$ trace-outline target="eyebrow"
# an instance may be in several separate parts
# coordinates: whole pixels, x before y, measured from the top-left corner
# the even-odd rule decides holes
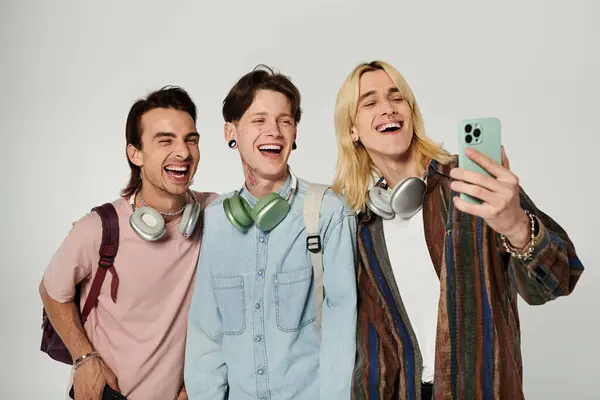
[[[176,138],[175,134],[171,132],[158,132],[154,135],[154,139],[167,138]],[[186,139],[194,137],[196,138],[200,137],[198,132],[189,132],[185,137]]]
[[[375,94],[376,94],[376,91],[374,90],[370,90],[360,96],[358,100],[358,104],[359,104],[366,98]],[[388,89],[388,95],[394,93],[399,93],[399,92],[398,88],[394,87],[392,87]]]
[[[263,111],[259,112],[257,112],[252,114],[252,117],[259,116],[267,116],[268,114],[267,112]],[[281,117],[288,117],[293,118],[293,116],[289,113],[286,112],[278,116]]]

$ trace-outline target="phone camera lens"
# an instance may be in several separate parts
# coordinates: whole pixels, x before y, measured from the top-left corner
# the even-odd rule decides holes
[[[466,135],[465,138],[466,143],[470,144],[472,141],[473,137],[470,135]]]
[[[466,134],[467,133],[470,133],[472,129],[472,126],[469,124],[467,124],[464,129],[465,129]]]
[[[476,138],[480,136],[481,132],[479,128],[476,128],[473,132],[473,134]]]

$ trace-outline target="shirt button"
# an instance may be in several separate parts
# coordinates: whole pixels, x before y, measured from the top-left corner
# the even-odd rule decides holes
[[[260,304],[258,303],[256,303],[255,307],[256,309],[260,309]]]
[[[260,242],[263,243],[264,243],[265,240],[264,237],[261,236],[259,239]]]
[[[258,273],[259,276],[263,276],[263,270],[259,270]]]
[[[260,369],[257,371],[259,375],[263,375],[264,374],[264,370],[262,369]]]
[[[262,340],[260,335],[259,335],[257,336],[256,336],[255,340],[256,342],[260,342]]]

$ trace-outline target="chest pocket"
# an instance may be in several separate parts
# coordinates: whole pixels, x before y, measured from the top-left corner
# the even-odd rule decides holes
[[[295,332],[316,320],[314,298],[311,294],[313,268],[309,267],[298,270],[282,272],[275,274],[273,282],[275,297],[276,325],[281,331],[288,332]]]
[[[246,325],[246,307],[245,300],[244,281],[241,275],[236,277],[218,277],[212,278],[214,292],[216,301],[222,320],[223,333],[227,335],[238,335],[244,332]]]

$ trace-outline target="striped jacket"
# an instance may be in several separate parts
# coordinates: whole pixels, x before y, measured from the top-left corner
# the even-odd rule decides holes
[[[440,284],[433,399],[523,400],[519,313],[517,307],[518,293],[528,304],[538,305],[571,293],[584,269],[567,234],[556,222],[539,210],[521,189],[521,207],[532,212],[537,220],[537,245],[531,262],[524,263],[504,252],[498,235],[490,229],[482,219],[459,211],[453,205],[449,171],[456,163],[456,159],[449,164],[430,163],[423,212],[426,241]],[[359,215],[358,242],[360,257],[357,269],[358,289],[358,325],[356,365],[353,380],[353,399],[384,400],[420,400],[422,360],[413,330],[405,312],[386,250],[381,218],[369,210]]]

